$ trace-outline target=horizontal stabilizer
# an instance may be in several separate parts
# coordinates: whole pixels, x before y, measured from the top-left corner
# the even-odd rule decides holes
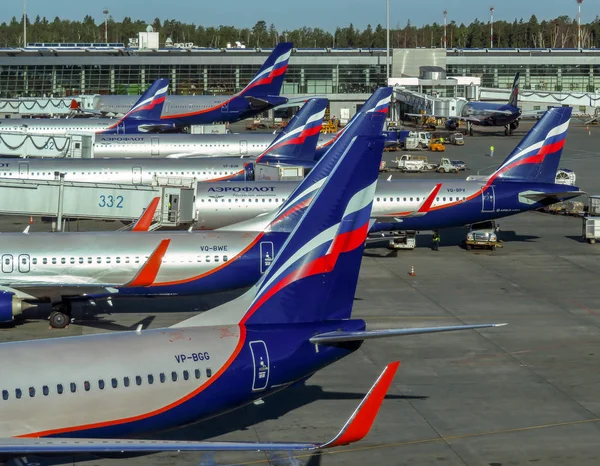
[[[153,133],[157,133],[169,131],[173,131],[173,124],[149,123],[145,123],[137,126],[138,130],[141,132]]]
[[[269,107],[270,103],[267,100],[251,96],[244,96],[244,97],[250,104],[251,108],[256,109],[265,108]]]
[[[116,439],[37,438],[0,438],[0,455],[4,457],[9,456],[77,454],[114,454],[151,453],[167,451],[314,451],[357,442],[367,435],[385,397],[400,363],[395,361],[386,367],[338,434],[331,440],[325,443],[267,442],[219,442]]]
[[[521,196],[525,197],[531,200],[536,202],[540,202],[546,199],[551,200],[564,200],[573,198],[581,195],[585,195],[587,193],[583,191],[564,191],[566,192],[546,193],[541,192],[537,193],[533,193],[521,194]]]
[[[325,344],[352,341],[360,341],[370,339],[398,336],[444,332],[453,331],[478,329],[496,327],[507,325],[505,322],[500,324],[483,324],[439,327],[419,328],[397,329],[369,330],[350,332],[337,331],[316,335],[310,339],[310,343],[321,344]]]

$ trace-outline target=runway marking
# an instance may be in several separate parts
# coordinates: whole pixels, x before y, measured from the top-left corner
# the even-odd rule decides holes
[[[492,431],[478,432],[444,437],[444,436],[400,442],[342,449],[334,451],[327,451],[323,450],[319,452],[324,455],[332,455],[373,450],[387,448],[441,442],[448,443],[453,441],[480,437],[514,433],[531,431],[559,427],[563,427],[600,422],[600,418],[588,419],[545,424]],[[238,463],[238,466],[256,464],[263,464],[268,463],[268,460],[255,460],[250,462]],[[312,453],[294,456],[295,459],[309,458],[317,453]]]

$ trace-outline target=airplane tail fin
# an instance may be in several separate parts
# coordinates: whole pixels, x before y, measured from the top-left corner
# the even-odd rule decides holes
[[[392,88],[390,87],[381,87],[374,92],[358,111],[357,113],[368,113],[377,112],[387,114],[391,100]],[[315,160],[319,160],[327,151],[332,144],[343,134],[352,122],[352,118],[349,123],[336,134],[334,138],[317,147],[315,158]]]
[[[385,117],[380,112],[360,115],[340,146],[341,156],[276,258],[262,278],[248,293],[251,301],[242,321],[250,324],[316,322],[350,317],[365,242],[369,227],[372,206],[383,149],[383,138],[381,134]]]
[[[160,120],[170,81],[168,78],[162,78],[155,81],[138,100],[134,106],[126,113],[120,121],[133,119],[134,120]]]
[[[511,93],[508,101],[508,105],[510,105],[514,107],[518,107],[518,94],[519,88],[520,74],[518,71],[515,75]]]
[[[334,150],[340,150],[340,155],[330,174],[323,182],[310,205],[267,270],[256,284],[240,297],[202,314],[188,319],[172,327],[183,327],[200,325],[247,324],[277,324],[319,322],[350,317],[364,248],[370,224],[370,218],[384,144],[382,132],[385,116],[381,113],[361,113]]]
[[[258,72],[250,82],[239,94],[240,96],[251,97],[278,96],[280,93],[290,57],[293,44],[288,42],[278,44],[266,60]]]
[[[272,162],[280,162],[293,163],[294,161],[301,162],[312,162],[315,156],[315,152],[324,116],[328,101],[327,99],[318,98],[316,99],[311,99],[297,112],[284,129],[255,161],[258,163]]]
[[[572,111],[570,107],[550,108],[527,134],[509,156],[491,176],[489,180],[497,179],[516,181],[532,181],[544,183],[555,183],[555,178],[566,137]]]

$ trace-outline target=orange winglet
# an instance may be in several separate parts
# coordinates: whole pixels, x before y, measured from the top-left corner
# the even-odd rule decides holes
[[[160,197],[154,197],[150,203],[136,222],[131,231],[142,232],[148,231],[154,217],[158,204],[160,200]]]
[[[144,286],[144,287],[152,285],[158,273],[164,256],[170,243],[170,239],[163,239],[161,242],[140,270],[133,280],[126,284],[125,287],[137,287]]]
[[[345,445],[359,441],[367,435],[375,419],[400,364],[401,362],[397,361],[387,365],[375,383],[342,429],[334,439],[318,447],[321,448],[328,448]]]
[[[428,198],[424,201],[423,205],[419,208],[418,212],[421,213],[428,213],[432,205],[442,186],[442,183],[438,183],[432,191]]]

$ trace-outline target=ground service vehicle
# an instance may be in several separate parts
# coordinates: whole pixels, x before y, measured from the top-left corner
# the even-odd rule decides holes
[[[466,237],[465,244],[467,250],[471,250],[473,247],[486,248],[493,250],[495,250],[497,246],[497,231],[499,230],[499,226],[497,226],[495,221],[486,221],[476,224],[470,225],[469,230]]]

